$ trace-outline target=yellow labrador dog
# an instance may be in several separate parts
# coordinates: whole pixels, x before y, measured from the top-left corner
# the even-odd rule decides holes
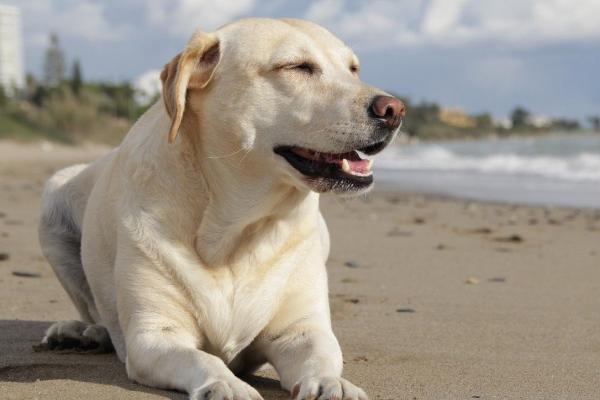
[[[42,342],[51,347],[77,346],[115,350],[130,378],[145,385],[187,391],[192,399],[261,399],[259,393],[236,376],[269,362],[278,371],[282,386],[298,399],[367,399],[362,389],[342,378],[342,352],[331,327],[325,262],[329,251],[329,235],[319,208],[319,193],[357,194],[372,187],[371,161],[363,157],[377,153],[393,140],[405,112],[402,102],[360,81],[358,59],[346,45],[320,26],[302,20],[243,19],[212,33],[198,32],[162,72],[163,99],[152,106],[132,128],[120,146],[105,157],[90,164],[73,166],[57,172],[48,182],[43,197],[39,239],[44,253],[81,315],[81,321],[59,321],[49,328]]]

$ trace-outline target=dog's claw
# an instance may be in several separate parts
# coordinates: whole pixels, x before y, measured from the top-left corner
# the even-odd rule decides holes
[[[313,400],[318,398],[320,400],[368,400],[367,396],[363,390],[345,379],[337,377],[309,377],[301,380],[293,386],[291,393],[294,400]]]

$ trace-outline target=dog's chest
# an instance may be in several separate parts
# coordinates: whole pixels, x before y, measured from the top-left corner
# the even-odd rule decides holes
[[[244,348],[248,346],[253,339],[268,323],[274,304],[278,302],[273,287],[269,287],[259,283],[247,281],[240,281],[221,282],[221,290],[215,293],[206,305],[206,320],[203,324],[206,328],[204,332],[211,346],[227,359],[231,359]]]
[[[288,257],[266,271],[260,272],[258,267],[254,270],[235,273],[222,273],[215,277],[214,285],[203,297],[204,304],[197,304],[198,308],[203,309],[204,321],[198,321],[200,326],[207,341],[207,349],[220,357],[226,362],[230,362],[244,349],[249,346],[252,342],[268,324],[283,300],[287,280],[293,269],[301,266],[298,257]]]

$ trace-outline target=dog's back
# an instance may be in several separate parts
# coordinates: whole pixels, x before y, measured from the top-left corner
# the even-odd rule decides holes
[[[80,254],[81,250],[81,215],[87,201],[86,193],[81,193],[79,187],[73,183],[78,175],[86,169],[87,165],[81,164],[65,168],[54,174],[46,184],[42,198],[42,205],[39,228],[39,239],[42,252],[48,260],[60,281],[80,313],[82,320],[92,322],[92,317],[88,305],[92,298],[91,293],[82,266]]]
[[[91,164],[78,164],[63,169],[55,173],[47,182],[43,193],[39,229],[39,239],[41,248],[44,255],[49,261],[55,273],[77,308],[83,321],[91,323],[97,321],[97,316],[92,295],[82,266],[81,255],[81,229],[85,210],[89,196],[94,186],[97,176],[101,170],[105,160],[111,157],[112,153],[107,156]]]

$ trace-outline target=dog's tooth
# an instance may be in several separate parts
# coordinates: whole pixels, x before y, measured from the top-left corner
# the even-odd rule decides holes
[[[372,169],[373,161],[372,159],[369,159],[366,167],[366,170],[369,171]]]
[[[348,160],[344,158],[342,161],[342,170],[347,173],[352,173]]]

